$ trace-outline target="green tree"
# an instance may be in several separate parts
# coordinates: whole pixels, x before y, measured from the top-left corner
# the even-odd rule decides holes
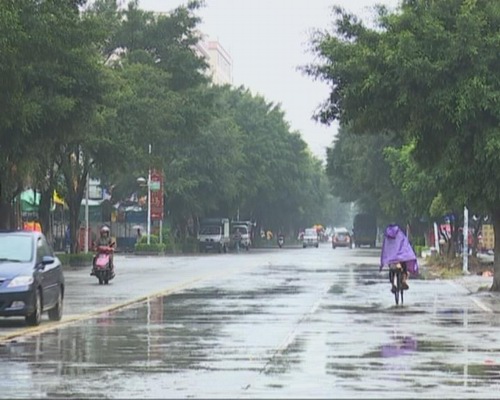
[[[327,149],[327,173],[330,178],[333,194],[340,197],[343,202],[356,202],[359,208],[366,212],[376,215],[382,221],[393,220],[408,222],[406,218],[411,217],[399,186],[395,185],[391,166],[386,158],[385,150],[391,146],[397,148],[400,144],[400,140],[393,135],[358,134],[342,125],[331,148]],[[394,172],[394,177],[399,177],[398,173]]]
[[[0,197],[3,210],[7,209],[14,195],[22,190],[26,184],[38,186],[43,182],[44,193],[49,193],[51,199],[54,183],[52,171],[59,148],[64,146],[75,131],[75,126],[88,117],[99,94],[97,84],[100,66],[94,50],[96,31],[90,22],[80,18],[79,7],[83,5],[84,1],[67,1],[62,3],[54,0],[35,1],[31,0],[9,1],[0,3],[0,15],[4,16],[9,31],[2,43],[6,44],[6,57],[2,63],[8,85],[2,93],[2,99],[9,98],[11,103],[6,109],[11,115],[1,123],[2,148],[7,154],[2,158],[3,166],[0,180],[3,193]],[[10,224],[5,213],[0,219],[3,226]]]
[[[318,116],[324,123],[335,119],[351,123],[358,132],[390,130],[413,140],[415,146],[413,154],[420,165],[438,177],[438,183],[446,200],[452,199],[480,210],[485,209],[492,215],[495,232],[495,273],[492,290],[500,291],[500,185],[494,184],[500,177],[496,171],[500,171],[499,90],[499,71],[497,67],[499,59],[500,34],[497,28],[500,23],[500,3],[494,0],[460,1],[405,0],[396,12],[390,12],[383,8],[378,9],[377,28],[368,28],[354,16],[338,9],[334,32],[319,34],[313,42],[316,53],[323,58],[321,62],[306,69],[311,75],[324,79],[332,85],[332,93]]]

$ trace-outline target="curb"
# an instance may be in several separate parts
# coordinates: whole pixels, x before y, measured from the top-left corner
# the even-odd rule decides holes
[[[5,345],[8,341],[12,342],[16,338],[23,338],[38,335],[66,327],[74,323],[92,319],[102,314],[125,309],[144,302],[150,299],[166,296],[184,290],[192,285],[209,277],[214,277],[208,274],[203,276],[181,284],[172,288],[166,289],[150,294],[141,296],[119,303],[82,314],[80,314],[65,318],[59,322],[43,322],[40,326],[34,327],[23,328],[20,330],[4,335],[0,335],[0,346]]]

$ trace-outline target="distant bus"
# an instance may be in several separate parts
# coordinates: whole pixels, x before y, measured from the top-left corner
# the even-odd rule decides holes
[[[361,213],[356,215],[353,222],[353,230],[354,242],[356,247],[365,246],[376,247],[377,228],[376,217],[370,214]]]

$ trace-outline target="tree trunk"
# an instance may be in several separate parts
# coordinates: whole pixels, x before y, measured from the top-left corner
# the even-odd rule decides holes
[[[478,250],[479,244],[479,235],[482,229],[482,225],[483,217],[484,216],[480,215],[477,221],[473,226],[473,236],[472,251],[472,255],[473,257],[477,257]],[[468,239],[468,234],[467,237]]]
[[[19,210],[16,214],[16,209],[13,204],[13,199],[21,192],[13,193],[6,189],[7,185],[0,184],[0,229],[9,230],[14,230],[18,228],[16,218],[20,211],[20,204],[16,204]]]
[[[5,196],[1,195],[0,196],[0,229],[2,229],[6,230],[11,228],[12,205],[9,201],[5,201]]]
[[[490,289],[491,291],[500,292],[500,208],[495,210],[492,214],[493,218],[494,240],[495,241],[494,246],[494,278],[492,286]]]
[[[50,209],[52,202],[53,189],[41,190],[41,197],[39,207],[39,221],[43,232],[47,238],[48,242],[53,244],[53,240],[50,223]]]
[[[79,146],[72,152],[68,152],[67,156],[62,158],[59,168],[63,173],[67,190],[66,199],[69,211],[70,241],[70,253],[78,253],[78,242],[80,227],[80,209],[88,176],[89,169],[91,168],[91,164],[82,154]]]
[[[79,241],[78,241],[80,226],[79,213],[80,209],[79,205],[78,208],[73,200],[68,204],[69,210],[69,215],[70,237],[70,252],[73,254],[79,252]]]

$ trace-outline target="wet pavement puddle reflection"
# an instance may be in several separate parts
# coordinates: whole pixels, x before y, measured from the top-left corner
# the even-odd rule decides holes
[[[207,397],[225,398],[242,397],[346,397],[491,397],[500,382],[500,342],[498,317],[482,312],[466,294],[443,282],[412,281],[403,307],[394,306],[386,276],[370,264],[333,266],[326,260],[309,267],[280,264],[245,273],[164,297],[154,298],[118,312],[107,314],[53,331],[0,346],[0,373],[3,377],[2,397],[120,398]]]

